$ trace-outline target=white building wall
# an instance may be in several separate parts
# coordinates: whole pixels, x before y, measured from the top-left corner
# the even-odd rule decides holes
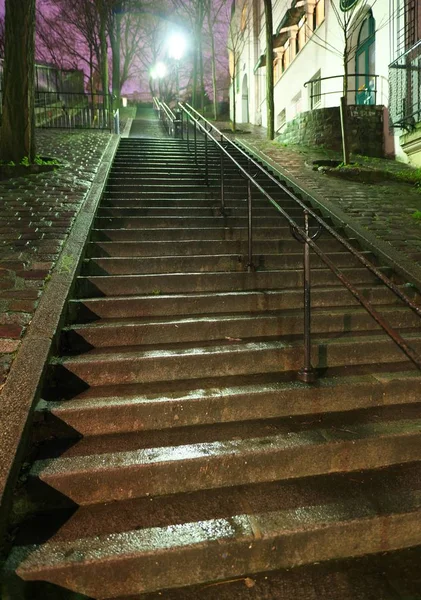
[[[292,61],[276,83],[274,89],[275,111],[275,129],[277,129],[277,119],[284,109],[287,122],[299,112],[310,110],[310,96],[309,87],[303,87],[320,69],[322,78],[343,74],[343,61],[344,35],[329,0],[325,0],[325,19],[313,33],[308,41]],[[242,123],[242,92],[241,88],[244,74],[246,74],[248,84],[249,122],[266,126],[266,107],[265,96],[266,66],[253,70],[259,56],[265,52],[265,22],[262,0],[247,0],[254,3],[253,16],[249,23],[247,40],[240,59],[241,76],[240,89],[237,99],[237,121]],[[388,105],[388,66],[391,60],[390,37],[390,0],[359,0],[366,13],[371,6],[376,25],[376,45],[375,72],[378,76],[376,104]],[[322,82],[322,90],[321,107],[339,106],[343,81],[339,78]],[[287,9],[291,6],[291,0],[276,0],[273,4],[273,20],[274,34]],[[262,15],[260,27],[256,27],[256,15],[260,9]],[[348,103],[355,103],[355,92],[349,94]],[[350,62],[350,72],[355,72],[355,57]],[[355,88],[355,80],[351,77],[350,86]],[[355,11],[355,18],[360,18],[359,11]],[[340,0],[334,0],[337,6]]]

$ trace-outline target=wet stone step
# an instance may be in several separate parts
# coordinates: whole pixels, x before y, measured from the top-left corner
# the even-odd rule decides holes
[[[97,213],[98,217],[116,217],[121,218],[145,216],[152,217],[161,216],[165,217],[170,216],[178,217],[185,216],[190,217],[193,215],[197,217],[221,217],[221,207],[213,203],[213,206],[196,206],[186,207],[172,206],[169,200],[168,205],[160,206],[144,206],[140,207],[130,206],[123,206],[103,207]],[[263,207],[262,206],[254,208],[254,217],[263,217],[267,216],[276,219],[277,214],[274,208],[270,206]],[[230,216],[234,218],[239,217],[243,218],[247,216],[247,208],[244,204],[242,207],[230,207]],[[302,209],[288,209],[288,213],[291,217],[302,216]]]
[[[247,269],[248,261],[247,255],[230,254],[222,255],[203,254],[196,256],[114,257],[91,258],[85,261],[82,272],[85,276],[112,275],[130,275],[153,273],[186,273],[226,271],[241,271]],[[302,269],[303,257],[301,253],[293,254],[277,254],[255,255],[253,259],[256,270],[291,269]],[[334,261],[337,267],[346,267],[357,266],[360,262],[352,255],[345,252],[329,252],[329,258]],[[312,260],[314,269],[324,268],[324,263],[318,256]],[[367,258],[371,258],[370,253],[363,253]]]
[[[142,228],[186,228],[217,227],[226,228],[247,227],[248,220],[246,216],[230,217],[225,217],[221,216],[215,217],[206,217],[196,216],[190,217],[165,215],[158,217],[96,217],[94,224],[96,228],[100,229],[133,228],[137,229]],[[274,212],[273,216],[265,217],[255,216],[254,221],[255,228],[280,226],[285,228],[285,234],[287,234],[287,225],[288,221],[279,213]],[[294,222],[300,226],[302,225],[304,219],[300,216],[294,217]],[[292,236],[289,231],[289,238]]]
[[[87,256],[91,258],[96,257],[118,257],[175,256],[188,256],[200,254],[209,254],[212,249],[217,254],[245,254],[248,250],[247,240],[221,240],[217,239],[203,240],[199,239],[193,240],[179,240],[175,242],[160,240],[153,242],[142,241],[112,242],[91,242],[88,247]],[[296,240],[280,240],[277,235],[275,240],[256,240],[253,247],[256,255],[263,254],[271,254],[296,253],[299,247]],[[331,239],[318,240],[318,247],[325,252],[339,251],[344,248],[338,241]],[[200,231],[196,235],[200,237]]]
[[[126,296],[142,294],[149,294],[154,296],[162,294],[190,292],[208,292],[212,291],[225,292],[277,289],[285,290],[303,286],[303,277],[302,270],[296,271],[269,271],[247,272],[243,271],[221,272],[207,272],[205,278],[202,273],[174,273],[147,275],[93,276],[85,277],[81,276],[77,278],[76,297],[81,298],[111,296]],[[349,281],[357,285],[378,284],[378,279],[364,268],[344,268],[343,272]],[[335,275],[327,269],[315,269],[312,273],[312,285],[314,289],[320,286],[335,286],[342,287]],[[390,274],[390,269],[384,268],[379,270],[386,274]]]
[[[239,240],[246,241],[248,238],[248,231],[246,226],[240,227],[227,227],[223,226],[207,227],[184,227],[181,229],[173,226],[164,228],[152,227],[145,229],[133,227],[124,229],[120,228],[94,228],[91,232],[91,241],[128,241],[132,242],[153,241],[158,242],[173,241],[181,243],[186,240]],[[290,227],[274,226],[272,227],[260,227],[253,232],[254,241],[269,240],[290,243],[292,239]],[[323,244],[326,239],[333,239],[328,235],[324,235],[318,242]]]
[[[199,346],[191,344],[180,344],[163,348],[152,346],[149,350],[141,347],[100,348],[94,349],[85,354],[54,359],[52,367],[52,377],[57,381],[66,377],[70,380],[75,377],[91,386],[138,383],[146,382],[191,379],[199,379],[205,377],[270,373],[297,372],[303,365],[302,340],[292,342],[279,340],[275,341],[246,341],[242,342],[226,340],[217,344],[203,343]],[[311,357],[314,368],[321,370],[330,367],[385,364],[392,362],[410,363],[408,358],[385,334],[356,336],[346,333],[337,338],[325,336],[324,340],[313,337]],[[404,338],[419,353],[421,345],[421,334],[406,333]]]
[[[303,295],[301,290],[288,290],[284,291],[267,290],[263,291],[250,291],[178,294],[167,295],[163,294],[129,297],[92,298],[81,300],[70,300],[68,312],[68,321],[80,323],[96,321],[100,319],[132,318],[179,315],[199,315],[211,312],[215,315],[221,313],[237,313],[246,312],[250,315],[262,311],[273,311],[298,310],[303,308]],[[340,307],[344,311],[351,306],[360,306],[358,302],[347,290],[336,287],[329,287],[324,289],[316,288],[312,294],[312,309],[324,307]],[[359,286],[359,292],[373,304],[390,308],[399,306],[400,301],[392,292],[379,286],[370,288]],[[401,291],[406,292],[406,289],[401,287]]]
[[[381,414],[372,422],[349,417],[342,422],[336,416],[333,430],[326,416],[326,428],[322,422],[310,426],[291,423],[264,427],[256,422],[205,427],[205,432],[198,429],[189,430],[182,443],[183,431],[169,430],[162,434],[143,432],[141,442],[136,434],[115,438],[87,438],[76,443],[56,458],[48,452],[48,446],[39,449],[41,458],[34,463],[29,476],[40,480],[79,505],[118,501],[139,497],[193,492],[198,490],[298,478],[338,472],[343,473],[409,463],[420,459],[421,420],[419,406],[413,405],[410,410],[399,410],[406,419],[393,418],[394,407],[385,410],[384,421]],[[207,434],[210,441],[192,441],[206,439]],[[114,450],[110,454],[110,442]],[[178,440],[174,446],[171,440]],[[43,451],[48,457],[43,459]]]
[[[304,335],[303,311],[263,313],[224,315],[210,315],[172,319],[167,318],[155,319],[146,318],[140,319],[131,318],[123,320],[107,321],[85,325],[77,325],[64,329],[61,336],[61,346],[66,352],[80,353],[91,348],[167,344],[182,342],[203,342],[213,340],[251,340],[255,338],[276,339],[280,337]],[[336,334],[352,332],[366,332],[380,330],[380,327],[364,309],[358,308],[346,310],[342,307],[335,310],[314,310],[312,314],[312,332],[316,334]],[[382,310],[382,314],[391,326],[398,330],[407,330],[417,327],[419,320],[418,316],[404,308],[400,310],[394,307],[388,310]]]
[[[199,381],[161,382],[154,384],[115,385],[92,388],[76,393],[71,399],[59,400],[61,392],[52,390],[51,399],[45,394],[35,410],[35,420],[43,438],[74,436],[91,436],[179,428],[221,423],[309,415],[315,418],[320,414],[369,409],[376,409],[380,406],[395,406],[415,404],[419,402],[420,375],[415,371],[398,371],[352,374],[352,369],[347,368],[346,374],[321,377],[313,387],[288,378],[282,382],[279,375],[214,378]],[[57,418],[63,426],[57,427]]]
[[[8,571],[15,569],[23,580],[42,579],[101,599],[231,578],[244,574],[314,563],[316,561],[356,556],[418,545],[421,541],[420,532],[417,522],[420,516],[420,469],[409,465],[397,471],[393,468],[381,473],[343,475],[203,492],[143,501],[130,501],[128,505],[109,504],[79,510],[61,530],[62,534],[39,547],[23,546],[15,548],[7,564]],[[387,526],[388,536],[383,535]]]

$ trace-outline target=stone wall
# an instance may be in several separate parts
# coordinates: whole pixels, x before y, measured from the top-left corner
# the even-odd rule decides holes
[[[281,134],[276,138],[279,143],[300,144],[311,146],[324,146],[332,150],[341,151],[342,145],[339,107],[330,107],[301,113],[284,127]],[[380,106],[365,106],[349,105],[348,109],[349,121],[349,138],[351,146],[351,152],[374,157],[385,157],[384,130],[384,108]]]

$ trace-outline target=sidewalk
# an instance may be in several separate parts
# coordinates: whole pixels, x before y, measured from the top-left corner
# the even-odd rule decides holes
[[[249,125],[238,125],[249,133],[226,134],[243,143],[258,153],[280,172],[309,194],[331,207],[334,212],[342,213],[345,224],[363,230],[367,238],[382,245],[386,252],[389,248],[392,257],[405,263],[405,269],[413,275],[413,280],[421,281],[421,221],[414,219],[413,213],[421,208],[421,193],[410,184],[387,180],[374,183],[363,183],[336,178],[311,169],[313,161],[328,158],[336,158],[341,160],[341,156],[321,149],[298,146],[285,146],[266,140],[266,128]],[[368,159],[367,163],[379,169],[401,172],[412,169],[408,165],[385,159]],[[229,124],[219,122],[217,128],[229,128]]]
[[[65,165],[54,171],[31,176],[0,181],[0,387],[2,385],[41,297],[44,287],[57,260],[62,246],[70,231],[73,222],[89,190],[111,136],[109,132],[83,131],[37,130],[37,146],[39,155],[58,158]]]

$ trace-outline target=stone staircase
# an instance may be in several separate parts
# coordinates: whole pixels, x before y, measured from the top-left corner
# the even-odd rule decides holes
[[[303,362],[302,246],[294,241],[285,222],[263,197],[254,194],[255,271],[247,272],[247,223],[246,182],[226,163],[227,213],[222,217],[218,204],[218,156],[212,156],[209,187],[183,140],[122,140],[94,225],[56,356],[52,358],[42,399],[36,409],[32,451],[17,490],[12,525],[14,543],[6,567],[8,578],[6,598],[35,598],[42,581],[61,598],[80,597],[111,599],[245,576],[265,571],[407,548],[421,544],[420,375],[408,360],[317,258],[313,257],[313,364],[321,376],[314,386],[302,384],[295,377]],[[421,347],[420,319],[405,307],[333,238],[325,235],[318,242],[349,278],[419,351]],[[300,222],[302,211],[272,183],[264,187]]]

